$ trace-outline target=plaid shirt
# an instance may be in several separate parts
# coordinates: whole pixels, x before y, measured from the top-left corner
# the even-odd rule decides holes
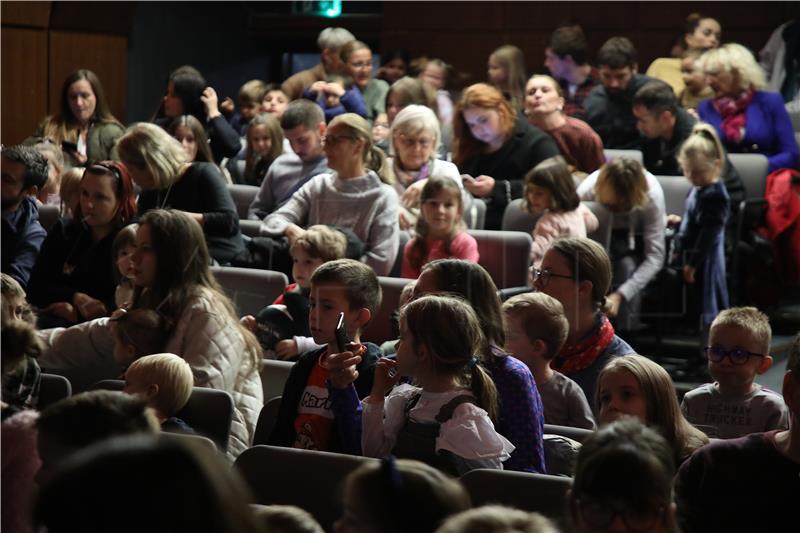
[[[576,87],[574,94],[571,94],[569,83],[565,80],[558,80],[565,96],[565,102],[564,113],[568,116],[577,118],[586,121],[586,112],[583,105],[584,100],[596,85],[600,84],[599,75],[596,68],[592,68],[590,74],[583,83]]]
[[[16,369],[14,369],[8,377],[6,377],[2,386],[2,400],[9,405],[19,408],[36,408],[38,403],[41,377],[41,370],[36,359],[26,356],[24,362],[20,362]]]

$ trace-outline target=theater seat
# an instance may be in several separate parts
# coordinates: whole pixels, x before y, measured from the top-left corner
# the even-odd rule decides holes
[[[528,233],[532,232],[540,215],[530,213],[524,209],[524,199],[515,199],[505,207],[501,226],[503,231],[519,231]]]
[[[273,303],[276,298],[284,291],[288,283],[288,278],[282,273],[266,270],[231,267],[221,267],[215,266],[210,269],[218,283],[222,286],[229,298],[234,301],[241,316],[249,314],[254,315],[264,307]]]
[[[530,234],[522,232],[513,231],[470,230],[467,232],[476,239],[480,256],[479,264],[487,270],[499,289],[527,285],[532,239]]]
[[[228,184],[228,188],[237,210],[240,219],[247,219],[247,216],[249,208],[259,191],[259,187],[241,184]]]
[[[281,403],[281,395],[266,401],[259,415],[253,441],[253,445],[267,444],[271,433],[276,423]]]
[[[590,201],[581,202],[588,207],[596,217],[598,221],[598,227],[592,232],[587,232],[587,237],[599,243],[608,251],[610,245],[613,226],[613,213],[599,202]]]
[[[749,200],[761,200],[764,196],[769,163],[767,157],[762,154],[754,153],[729,153],[728,156],[733,166],[741,178],[746,192],[746,198]]]
[[[621,158],[625,158],[632,159],[636,161],[641,164],[643,164],[643,153],[639,150],[615,149],[604,149],[604,154],[607,161],[611,161],[615,159]]]
[[[59,220],[61,213],[59,206],[51,205],[40,205],[38,208],[39,222],[44,229],[49,232],[53,225]]]
[[[685,205],[686,199],[692,187],[691,183],[684,176],[655,176],[663,190],[666,210],[666,215],[673,214],[683,216],[685,209]]]
[[[41,378],[38,402],[36,406],[38,410],[42,410],[51,405],[71,395],[72,389],[70,381],[64,376],[46,373],[42,373],[39,378]]]
[[[395,338],[391,325],[391,315],[398,307],[400,296],[404,287],[413,280],[401,278],[381,277],[377,277],[382,290],[382,303],[377,313],[370,321],[362,335],[362,340],[372,342],[379,345],[384,342]]]
[[[544,433],[549,434],[558,435],[570,438],[581,443],[587,438],[595,432],[589,429],[549,424],[544,424]]]
[[[521,472],[485,469],[476,469],[461,475],[460,480],[469,493],[474,507],[493,503],[505,505],[528,511],[537,512],[552,518],[558,519],[568,515],[565,497],[572,484],[571,478]]]
[[[290,372],[295,363],[286,361],[265,359],[260,373],[263,387],[263,397],[265,402],[282,395],[285,383],[288,378]]]

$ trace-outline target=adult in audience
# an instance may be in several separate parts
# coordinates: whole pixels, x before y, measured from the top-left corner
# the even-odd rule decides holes
[[[780,94],[763,90],[767,87],[763,72],[750,51],[743,46],[735,43],[729,43],[719,48],[706,52],[699,61],[715,94],[714,98],[700,103],[698,110],[701,119],[713,125],[729,153],[761,153],[769,159],[768,173],[780,168],[798,168],[800,156],[791,121]]]
[[[453,126],[454,130],[453,161],[463,173],[470,176],[464,179],[464,187],[475,196],[487,200],[487,208],[485,228],[495,230],[500,229],[504,209],[513,199],[521,197],[523,188],[523,178],[537,163],[560,153],[554,140],[541,130],[517,118],[514,110],[498,89],[486,84],[479,83],[468,87],[457,104]]]
[[[637,121],[637,127],[645,138],[641,146],[645,168],[654,175],[667,176],[679,176],[683,174],[677,159],[678,151],[685,140],[690,136],[692,129],[697,121],[690,113],[680,107],[673,91],[667,84],[659,81],[646,82],[636,93],[633,100],[633,113]],[[735,168],[726,156],[725,166],[722,175],[731,200],[732,213],[738,212],[739,203],[745,198],[744,186]]]
[[[196,386],[224,390],[232,395],[234,403],[233,421],[228,449],[229,456],[235,457],[250,445],[259,413],[263,404],[263,392],[259,372],[261,350],[256,337],[240,324],[232,302],[224,293],[209,270],[210,256],[201,228],[188,214],[179,211],[156,209],[145,214],[140,220],[137,235],[135,292],[133,308],[155,309],[169,326],[169,338],[163,351],[176,354],[184,358],[192,367]],[[102,318],[65,329],[61,328],[43,331],[42,336],[49,348],[40,359],[43,366],[55,369],[80,369],[81,373],[96,375],[97,380],[119,375],[120,370],[113,361],[114,342],[109,318]]]
[[[25,289],[41,247],[46,237],[46,232],[39,222],[38,208],[35,200],[38,190],[44,186],[48,178],[48,164],[45,158],[32,147],[19,145],[2,148],[2,157],[0,191],[2,198],[2,272],[11,276]]]
[[[680,525],[684,532],[761,531],[783,531],[796,521],[797,494],[800,494],[800,335],[796,335],[790,349],[783,381],[783,397],[791,415],[789,429],[752,434],[741,438],[715,441],[699,450],[681,466],[675,485]]]
[[[119,230],[130,222],[137,212],[136,202],[132,181],[124,165],[109,160],[90,165],[84,173],[80,185],[80,201],[73,218],[59,220],[49,232],[43,244],[29,282],[28,291],[29,300],[40,309],[39,323],[41,327],[65,326],[107,315],[115,308],[114,297],[116,286],[116,267],[112,252],[112,244]]]
[[[392,152],[394,156],[389,158],[388,163],[394,174],[393,186],[402,199],[402,206],[399,211],[399,219],[400,229],[407,230],[414,227],[417,214],[411,210],[419,207],[420,194],[428,178],[433,176],[451,178],[462,188],[462,181],[457,167],[452,163],[436,158],[441,140],[438,118],[430,108],[420,105],[410,105],[399,112],[392,125],[390,136],[392,143]]]
[[[390,86],[386,81],[373,77],[372,53],[369,47],[361,41],[353,40],[341,47],[340,56],[344,69],[354,81],[355,85],[362,94],[367,112],[367,118],[370,123],[381,113],[385,112],[385,98]]]
[[[587,115],[584,106],[584,100],[599,82],[599,76],[596,70],[589,64],[588,59],[587,41],[584,33],[579,25],[562,26],[555,30],[550,37],[545,52],[545,65],[548,69],[552,77],[558,81],[562,89],[562,95],[565,99],[564,113],[569,116],[585,120]]]
[[[142,190],[138,200],[139,212],[143,214],[152,209],[169,207],[187,212],[203,229],[213,259],[221,264],[226,264],[244,248],[240,231],[237,211],[219,168],[211,163],[189,162],[183,147],[163,130],[151,124],[141,123],[131,127],[119,141],[118,149],[121,160],[125,163],[132,178]]]
[[[616,336],[614,328],[605,313],[608,303],[606,297],[612,278],[612,269],[608,254],[601,245],[587,238],[566,238],[554,241],[542,260],[540,269],[534,271],[534,288],[561,301],[570,326],[567,341],[550,365],[554,368],[579,384],[584,392],[590,405],[594,405],[597,378],[601,370],[610,359],[635,352],[624,340]]]
[[[248,505],[253,499],[241,478],[219,455],[197,443],[164,436],[137,435],[117,438],[96,444],[75,454],[51,480],[43,486],[36,505],[35,523],[51,533],[80,531],[84,533],[99,533],[111,530],[121,533],[191,531],[195,533],[257,533],[261,531]]]
[[[437,114],[444,129],[451,129],[452,125],[453,111],[453,102],[447,87],[448,78],[452,67],[440,59],[432,58],[425,61],[418,76],[420,80],[427,83],[436,90],[436,96]]]
[[[331,172],[318,175],[300,188],[287,203],[267,217],[261,227],[262,234],[272,237],[286,236],[290,244],[305,232],[303,228],[317,224],[338,225],[352,230],[365,246],[365,255],[361,259],[371,266],[378,275],[387,275],[395,262],[399,246],[398,225],[398,198],[393,188],[386,184],[387,166],[383,152],[372,144],[370,127],[365,120],[352,112],[337,116],[329,125],[324,138],[324,146]]]
[[[565,115],[564,111],[565,101],[561,86],[552,77],[544,75],[534,75],[527,81],[525,100],[525,113],[530,124],[548,133],[556,142],[567,163],[575,170],[586,173],[590,173],[598,169],[605,161],[602,142],[598,134],[584,121]]]
[[[386,81],[389,86],[398,80],[407,75],[410,61],[410,54],[404,49],[395,49],[381,56],[381,65],[375,77],[382,80]]]
[[[600,136],[606,149],[640,149],[640,137],[636,127],[636,120],[631,110],[633,98],[638,89],[653,78],[637,73],[637,52],[632,42],[627,37],[612,37],[598,50],[597,61],[601,84],[593,89],[584,102],[587,113],[587,121]]]
[[[320,107],[311,101],[301,99],[290,103],[281,118],[281,126],[285,137],[290,143],[292,150],[276,158],[270,166],[257,194],[248,210],[248,218],[252,220],[261,220],[288,201],[294,193],[313,177],[327,171],[328,165],[322,142],[326,129],[324,113]]]
[[[568,495],[570,513],[577,533],[587,533],[601,531],[638,531],[676,533],[675,505],[672,500],[672,478],[675,472],[675,464],[671,447],[660,434],[634,420],[624,420],[607,425],[588,437],[584,442],[578,455],[574,480]]]
[[[188,162],[199,162],[214,163],[214,160],[205,130],[199,120],[191,115],[181,115],[170,123],[167,129],[168,133],[181,143],[186,153]]]
[[[58,113],[47,117],[39,126],[33,136],[35,138],[48,138],[61,147],[71,166],[83,166],[89,161],[117,159],[115,144],[124,132],[124,126],[113,116],[107,103],[103,86],[95,73],[86,69],[79,69],[68,75],[62,86]]]
[[[431,86],[427,85],[419,79],[408,77],[403,77],[392,85],[386,94],[385,109],[390,127],[399,112],[406,107],[410,105],[423,105],[429,107],[437,113],[436,93]]]
[[[210,146],[215,161],[218,165],[224,157],[234,157],[240,150],[240,137],[220,111],[218,97],[215,90],[207,84],[206,80],[198,70],[191,66],[185,65],[173,71],[169,76],[166,94],[152,121],[159,126],[166,129],[172,121],[183,115],[192,115],[205,127]]]
[[[317,39],[317,44],[320,51],[320,63],[308,69],[295,73],[283,82],[281,89],[292,101],[302,97],[303,90],[317,81],[322,81],[332,74],[339,74],[343,67],[340,57],[340,49],[347,43],[356,39],[347,29],[336,27],[329,27],[322,30]]]
[[[613,269],[612,292],[607,297],[607,316],[617,318],[616,323],[619,330],[636,329],[639,325],[639,315],[642,291],[663,267],[665,255],[665,202],[662,187],[653,174],[644,170],[636,160],[618,157],[588,176],[578,185],[577,192],[581,200],[600,202],[614,214],[609,253]]]

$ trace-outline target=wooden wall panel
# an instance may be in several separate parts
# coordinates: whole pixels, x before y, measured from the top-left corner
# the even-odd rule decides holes
[[[27,26],[39,28],[44,28],[48,27],[50,17],[52,9],[52,2],[6,2],[0,3],[0,17],[4,26],[6,25]]]
[[[37,125],[47,113],[47,34],[44,30],[3,27],[1,34],[2,55],[1,60],[2,95],[1,116],[2,142],[10,145],[17,144],[33,133]]]
[[[51,31],[50,35],[49,92],[49,105],[52,113],[58,108],[62,83],[70,73],[79,68],[84,68],[94,71],[102,82],[111,111],[124,124],[126,120],[127,47],[128,43],[127,37],[101,34],[55,31]]]

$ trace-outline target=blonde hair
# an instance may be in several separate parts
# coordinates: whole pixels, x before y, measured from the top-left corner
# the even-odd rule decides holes
[[[316,258],[326,262],[345,258],[347,249],[347,239],[343,233],[339,231],[324,225],[313,225],[306,230],[293,244],[290,249],[293,254],[296,249],[302,249],[312,258]]]
[[[699,122],[694,126],[690,135],[681,146],[678,157],[678,161],[685,174],[690,170],[701,170],[706,172],[720,174],[725,156],[725,151],[714,127],[710,124]]]
[[[556,299],[541,292],[532,292],[515,296],[503,303],[502,308],[506,316],[517,317],[521,319],[523,328],[528,339],[532,342],[538,339],[546,343],[547,349],[543,357],[549,360],[557,355],[566,341],[569,331],[569,323],[565,315],[563,305]]]
[[[184,164],[187,163],[187,155],[181,144],[160,127],[150,123],[139,123],[128,128],[127,132],[118,140],[118,151],[120,159],[125,165],[148,171],[151,175],[155,184],[155,189],[165,189],[176,181]]]
[[[255,175],[257,165],[260,159],[267,162],[267,169],[283,152],[284,133],[279,121],[274,114],[264,112],[258,114],[250,121],[247,132],[246,137],[247,144],[245,170],[245,182],[251,184],[256,184],[259,177]],[[250,135],[254,128],[262,126],[265,128],[270,141],[270,150],[266,157],[262,158],[254,153],[251,142]]]
[[[724,310],[719,313],[710,326],[710,331],[713,336],[714,329],[721,326],[731,326],[739,328],[746,331],[752,336],[753,340],[759,344],[761,353],[768,354],[770,349],[772,332],[768,316],[754,307],[736,307]]]
[[[580,199],[577,193],[575,183],[564,156],[558,155],[543,160],[527,173],[524,179],[525,188],[524,205],[526,211],[533,212],[532,206],[528,198],[533,186],[537,186],[550,192],[551,200],[550,210],[557,212],[567,212],[577,209],[580,204]]]
[[[450,517],[434,533],[558,533],[559,531],[551,520],[536,512],[529,512],[501,505],[493,504],[471,509]]]
[[[167,353],[161,353],[142,357],[134,361],[125,372],[126,381],[132,378],[139,380],[146,386],[154,384],[158,386],[158,393],[151,401],[151,406],[162,416],[169,418],[182,409],[187,403],[191,395],[194,382],[194,378],[190,365],[183,359],[175,354]]]
[[[672,380],[664,368],[647,358],[639,355],[632,354],[615,358],[609,361],[598,375],[595,398],[595,409],[599,413],[601,402],[601,388],[604,376],[622,370],[629,371],[640,385],[646,406],[646,424],[659,430],[660,434],[672,445],[677,465],[695,450],[710,441],[704,433],[693,426],[687,421],[680,409]]]
[[[238,96],[241,106],[243,101],[245,106],[260,106],[263,98],[266,92],[267,86],[264,81],[258,79],[254,79],[246,82],[240,87]]]
[[[431,160],[435,159],[441,143],[441,132],[439,120],[431,108],[423,105],[412,104],[405,107],[397,114],[391,125],[390,134],[392,141],[392,150],[395,155],[398,152],[394,146],[398,135],[418,135],[424,132],[432,134],[434,138],[433,143],[433,148],[431,154]],[[395,157],[395,164],[399,163],[398,157]]]
[[[613,205],[619,212],[628,212],[635,208],[645,207],[649,202],[648,192],[649,188],[642,165],[638,161],[627,158],[616,158],[601,167],[595,186],[595,194],[600,202],[607,205]]]
[[[80,200],[80,183],[85,169],[81,167],[73,167],[66,171],[61,175],[61,179],[59,187],[59,195],[61,199],[62,207],[62,216],[68,214],[72,216],[77,208]]]
[[[368,122],[362,117],[354,113],[345,113],[336,117],[328,124],[328,130],[337,125],[341,125],[347,128],[352,135],[358,140],[362,140],[364,144],[364,148],[362,156],[364,162],[368,169],[373,170],[384,183],[391,184],[392,182],[385,154],[382,150],[373,144],[371,128]]]
[[[518,112],[522,111],[525,97],[526,74],[525,69],[525,61],[523,52],[517,47],[513,45],[505,45],[498,48],[491,53],[489,60],[495,60],[506,72],[507,76],[506,83],[506,87],[497,87],[502,91],[507,91],[510,97],[510,101],[513,108]]]
[[[745,47],[736,43],[728,43],[718,48],[709,50],[702,54],[697,61],[699,66],[706,74],[718,71],[723,71],[733,74],[735,71],[738,75],[740,91],[750,88],[762,90],[767,88],[766,78],[763,70],[751,52]]]

